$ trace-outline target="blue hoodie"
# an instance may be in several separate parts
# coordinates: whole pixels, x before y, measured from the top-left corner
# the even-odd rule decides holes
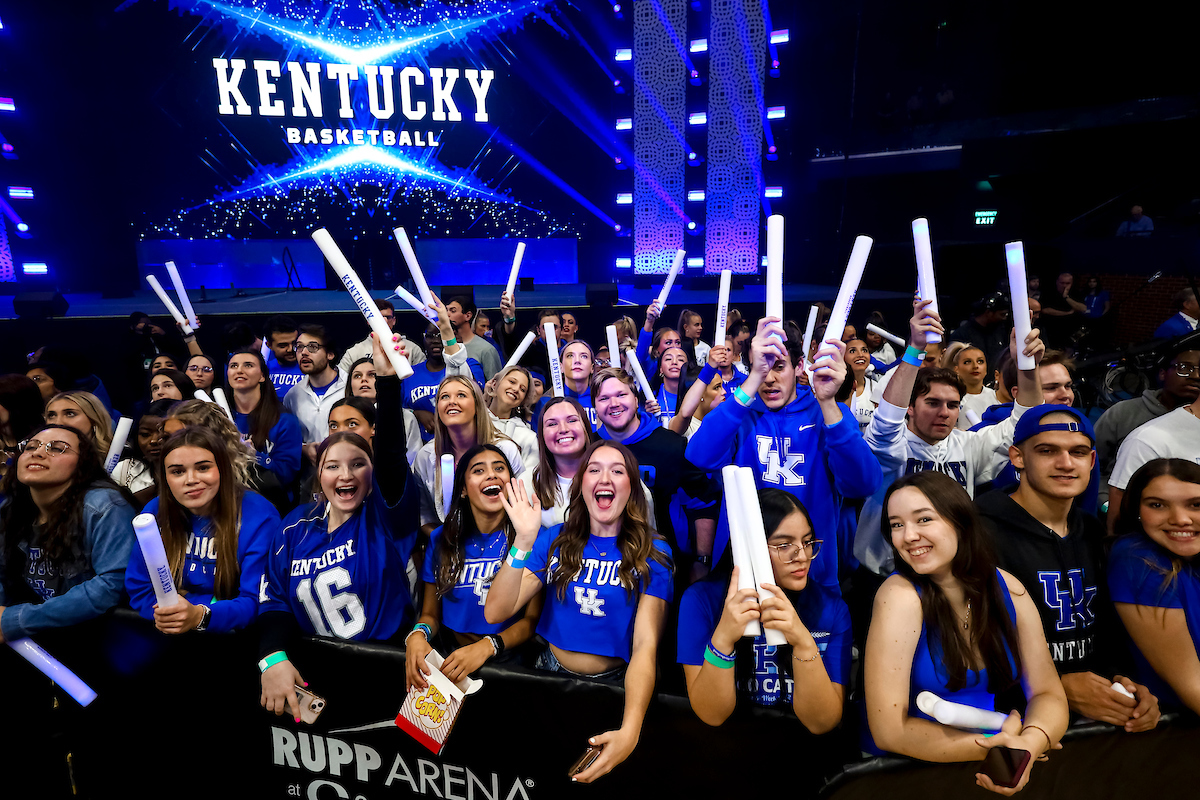
[[[82,519],[84,530],[79,542],[80,556],[76,562],[65,565],[52,564],[42,556],[41,549],[24,540],[17,545],[26,556],[25,587],[5,587],[6,569],[3,543],[5,532],[0,526],[0,605],[8,605],[0,619],[4,639],[10,642],[45,630],[71,626],[97,617],[116,606],[122,599],[126,566],[135,542],[132,524],[136,511],[115,488],[96,484],[85,493]],[[39,602],[21,602],[22,595],[35,594]]]
[[[265,444],[265,450],[255,452],[258,465],[274,473],[284,487],[289,486],[300,470],[303,441],[303,433],[298,419],[294,414],[284,411],[275,425],[269,431]],[[240,433],[247,437],[251,433],[249,415],[234,411],[234,422]]]
[[[211,617],[207,631],[226,632],[244,628],[257,617],[260,587],[265,569],[267,551],[271,538],[280,525],[280,517],[274,506],[255,492],[246,490],[243,495],[241,506],[241,520],[238,536],[237,556],[240,572],[238,596],[220,601],[213,596],[216,567],[215,539],[210,536],[210,518],[189,516],[193,528],[184,558],[181,580],[177,588],[188,591],[188,602],[211,607]],[[153,620],[153,609],[157,600],[150,581],[145,560],[138,549],[130,559],[124,580],[132,608],[146,619]],[[156,497],[147,504],[143,512],[157,516],[160,500]]]
[[[692,508],[700,508],[714,505],[719,496],[718,488],[708,474],[686,458],[687,441],[684,437],[662,427],[658,420],[639,408],[637,429],[620,443],[626,446],[638,461],[641,479],[651,491],[654,499],[657,530],[675,548],[690,552],[687,527],[677,531],[672,516],[672,502],[680,489],[690,500],[685,504]],[[602,424],[597,433],[603,439],[614,440]]]
[[[844,413],[837,425],[826,425],[814,394],[807,388],[800,388],[794,401],[780,411],[769,411],[757,396],[750,408],[728,400],[709,413],[687,447],[687,457],[700,468],[716,471],[730,464],[753,467],[757,488],[777,487],[795,495],[807,508],[817,538],[826,542],[813,568],[814,579],[827,586],[837,586],[838,567],[836,542],[844,499],[870,497],[882,483],[882,469],[864,441],[854,416]],[[727,510],[723,505],[712,556],[716,564],[729,541]]]

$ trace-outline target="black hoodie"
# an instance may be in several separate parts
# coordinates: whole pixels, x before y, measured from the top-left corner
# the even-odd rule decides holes
[[[1122,650],[1105,579],[1103,543],[1105,528],[1097,518],[1073,508],[1068,519],[1069,534],[1062,538],[1032,516],[1005,492],[992,492],[977,499],[976,504],[991,534],[1000,567],[1014,575],[1031,594],[1039,611],[1051,655],[1060,674],[1091,672],[1110,678],[1117,672],[1116,655]]]

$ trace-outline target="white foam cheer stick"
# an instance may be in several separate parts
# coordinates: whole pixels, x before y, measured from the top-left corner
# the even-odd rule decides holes
[[[154,515],[143,513],[135,517],[132,523],[137,540],[147,567],[148,575],[160,609],[171,607],[179,603],[179,598],[165,551],[161,535]]]
[[[438,320],[436,312],[432,309],[426,306],[421,300],[410,293],[402,286],[395,287],[395,294],[415,310],[428,320],[436,324]]]
[[[825,340],[841,341],[855,296],[860,284],[873,241],[870,237],[860,235],[856,239],[824,336]],[[818,366],[821,362],[832,363],[831,356],[824,356],[816,361]]]
[[[222,387],[213,387],[213,395],[217,405],[221,408],[231,421],[235,421],[234,415]]]
[[[803,358],[807,364],[809,361],[813,336],[815,331],[815,327],[819,311],[818,306],[814,305],[810,307],[803,340]]]
[[[191,326],[163,288],[156,277],[153,275],[148,275],[146,279],[149,284],[173,318],[179,323],[185,335],[189,336],[193,334],[193,330]]]
[[[393,232],[407,264],[423,304],[431,310],[434,306],[432,295],[411,244],[403,227],[396,227]]]
[[[543,329],[545,337],[554,394],[555,397],[564,397],[565,395],[561,365],[559,358],[558,344],[553,323],[548,322],[543,324]]]
[[[633,351],[628,354],[628,362],[640,387],[646,402],[655,399],[654,393],[641,365],[638,360],[636,351]],[[665,413],[660,413],[659,418],[661,423],[665,426],[669,420],[669,416]]]
[[[969,730],[1000,731],[1008,716],[995,711],[991,711],[945,700],[930,692],[925,691],[918,694],[916,702],[919,709],[944,725]]]
[[[165,266],[171,279],[182,306],[184,314],[192,327],[198,327],[199,323],[185,288],[180,274],[174,262],[172,261],[166,261]]]
[[[509,367],[517,365],[532,344],[536,337],[535,332],[529,331],[522,341],[514,351],[508,362],[505,366],[505,370]]]
[[[210,404],[215,404],[215,402],[211,395],[206,391],[202,389],[197,389],[194,393],[194,398]]]
[[[725,345],[727,328],[729,297],[731,285],[732,271],[728,269],[722,269],[720,277],[720,283],[714,337],[714,346],[720,347]]]
[[[921,300],[932,300],[929,310],[939,312],[928,223],[926,218],[918,218],[912,221],[912,228],[918,275],[918,293]],[[934,332],[927,332],[926,337],[927,343],[938,343],[942,341],[941,335]]]
[[[1111,688],[1114,690],[1130,699],[1136,700],[1135,695],[1129,692],[1124,686],[1124,685],[1118,682],[1114,682]]]
[[[974,409],[968,408],[964,412],[968,421],[972,427],[979,424],[982,420],[979,414]]]
[[[517,282],[519,269],[522,261],[526,246],[524,242],[519,242],[516,251],[506,287],[506,292],[511,299],[514,294]]]
[[[783,322],[783,302],[782,285],[783,265],[784,219],[781,215],[771,215],[767,221],[767,263],[765,316],[776,317]]]
[[[615,325],[610,325],[606,327],[607,341],[610,355],[609,359],[611,367],[621,367],[621,354]]]
[[[448,516],[453,497],[454,469],[454,459],[452,454],[447,453],[442,455],[440,460],[441,480],[442,497],[443,507],[443,520]]]
[[[105,458],[104,464],[106,472],[111,475],[119,462],[133,424],[133,419],[122,416],[117,423],[112,442]]]
[[[677,250],[671,267],[665,282],[657,299],[660,310],[666,307],[666,299],[678,275],[682,268],[686,254],[683,249]]]
[[[776,584],[756,486],[752,469],[748,467],[739,467],[737,471],[740,510],[744,518],[744,529],[749,550],[750,560],[753,566],[755,582],[760,603],[773,595],[763,587],[764,583]],[[767,644],[779,646],[787,644],[786,636],[782,631],[764,628]]]
[[[1017,366],[1019,370],[1032,370],[1035,366],[1033,357],[1024,354],[1025,341],[1032,328],[1028,297],[1027,274],[1022,241],[1016,241],[1005,244],[1005,250],[1010,288],[1010,296],[1012,304],[1012,316],[1017,348]]]
[[[11,648],[55,683],[61,687],[82,706],[86,707],[97,698],[97,693],[73,672],[29,638],[23,638],[7,643]]]
[[[757,590],[754,578],[754,572],[749,553],[744,530],[745,516],[738,500],[739,496],[737,466],[728,465],[722,468],[722,475],[730,534],[730,543],[734,564],[739,569],[738,590],[749,589]],[[762,629],[758,620],[750,620],[745,626],[742,636],[755,637],[761,634]]]
[[[887,331],[871,323],[867,323],[866,329],[877,334],[892,343],[900,347],[906,347],[906,341],[900,337]],[[940,335],[937,340],[940,341]]]
[[[344,285],[378,339],[397,376],[403,379],[413,375],[413,371],[406,358],[394,349],[392,339],[393,333],[384,320],[366,288],[336,244],[326,228],[320,228],[313,231],[311,236]]]

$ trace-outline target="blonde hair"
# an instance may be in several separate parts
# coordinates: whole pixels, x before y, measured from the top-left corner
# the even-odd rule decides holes
[[[81,390],[69,390],[56,394],[50,401],[46,407],[61,399],[68,400],[77,406],[92,423],[91,438],[101,458],[105,457],[112,442],[113,434],[113,420],[102,402],[92,393]]]
[[[945,348],[941,358],[940,366],[944,368],[956,371],[956,362],[960,354],[965,351],[971,349],[979,350],[980,348],[967,342],[955,341]]]
[[[185,426],[207,428],[216,434],[224,444],[234,478],[243,487],[251,487],[251,470],[256,458],[243,443],[242,436],[234,424],[219,406],[196,399],[179,402],[171,408],[166,418],[180,420]]]
[[[459,375],[449,375],[442,380],[434,396],[434,424],[433,437],[435,462],[440,463],[441,456],[448,452],[451,440],[449,431],[438,413],[438,400],[443,389],[448,383],[457,383],[467,387],[472,396],[475,407],[473,418],[475,429],[475,444],[493,444],[501,440],[510,440],[507,436],[496,429],[491,420],[486,403],[478,386],[471,378]],[[441,473],[440,468],[435,471],[433,493],[435,497],[441,497]]]

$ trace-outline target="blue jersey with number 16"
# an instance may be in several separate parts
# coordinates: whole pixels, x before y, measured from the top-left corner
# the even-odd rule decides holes
[[[375,483],[360,509],[330,534],[324,504],[307,504],[294,510],[284,521],[271,541],[259,612],[284,611],[291,613],[306,634],[357,640],[386,640],[413,623],[414,611],[405,569],[416,541],[419,493],[408,486],[397,505],[389,508]]]

